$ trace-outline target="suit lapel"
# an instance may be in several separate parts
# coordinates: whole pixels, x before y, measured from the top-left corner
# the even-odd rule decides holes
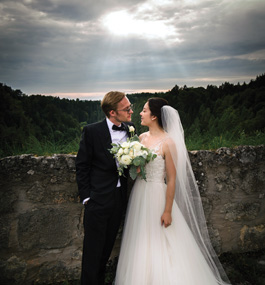
[[[111,147],[112,140],[111,142],[111,137],[108,126],[105,118],[101,123],[100,126],[99,135],[100,133],[100,140],[103,145],[104,150],[106,155],[107,155],[108,159],[112,159],[115,164],[115,159],[114,159],[112,154],[109,152],[109,148],[110,150],[112,146]]]
[[[103,146],[105,153],[109,161],[110,158],[115,164],[116,165],[115,159],[114,159],[112,154],[108,151],[113,147],[111,146],[112,140],[111,142],[111,137],[107,123],[106,119],[105,119],[100,123],[99,128],[100,126],[99,133],[100,137],[99,139]],[[131,137],[131,133],[129,131],[129,126],[131,126],[127,123],[122,123],[125,125],[127,134],[129,138]]]

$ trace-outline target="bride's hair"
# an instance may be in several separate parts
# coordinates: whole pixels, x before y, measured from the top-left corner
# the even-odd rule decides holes
[[[168,105],[168,101],[165,99],[157,97],[153,97],[155,98],[149,98],[147,102],[148,102],[149,108],[151,112],[152,115],[157,117],[159,126],[162,128],[163,128],[161,116],[161,110],[163,106]]]

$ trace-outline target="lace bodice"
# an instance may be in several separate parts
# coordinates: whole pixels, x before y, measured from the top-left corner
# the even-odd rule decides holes
[[[155,182],[164,183],[166,175],[165,166],[165,162],[164,158],[160,155],[158,154],[156,158],[152,161],[147,164],[146,167],[146,181],[151,182]]]
[[[146,172],[146,181],[149,182],[153,182],[164,183],[165,181],[166,173],[165,164],[165,160],[162,154],[162,149],[163,143],[167,138],[162,139],[162,140],[150,147],[157,155],[157,156],[154,160],[150,162],[145,166]]]

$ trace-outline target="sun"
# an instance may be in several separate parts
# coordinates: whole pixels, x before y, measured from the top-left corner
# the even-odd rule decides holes
[[[112,33],[118,35],[125,35],[129,33],[132,33],[136,31],[136,27],[134,26],[135,22],[129,14],[125,11],[119,11],[117,12],[113,12],[109,14],[103,19],[103,23],[106,28]]]
[[[164,21],[162,21],[154,20],[156,21],[138,19],[124,10],[110,13],[102,19],[103,24],[109,31],[111,33],[115,35],[124,36],[135,35],[150,38],[165,38],[170,36],[174,36],[175,34],[174,28],[168,24]]]

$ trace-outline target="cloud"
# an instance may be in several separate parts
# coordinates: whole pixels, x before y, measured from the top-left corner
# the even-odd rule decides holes
[[[153,89],[166,90],[183,83],[189,86],[203,86],[208,84],[205,79],[220,85],[223,81],[238,82],[248,81],[265,71],[265,39],[263,35],[263,29],[265,25],[265,2],[258,0],[215,1],[211,0],[158,0],[136,1],[132,0],[122,1],[106,0],[102,1],[38,0],[7,1],[3,0],[0,3],[0,30],[0,81],[29,94],[34,93],[78,93],[101,94],[109,90],[130,90]]]

